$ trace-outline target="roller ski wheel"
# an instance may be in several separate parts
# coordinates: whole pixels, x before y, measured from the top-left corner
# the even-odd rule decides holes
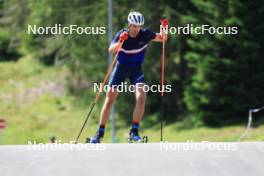
[[[103,139],[104,134],[98,131],[97,131],[95,136],[91,137],[92,138],[87,138],[86,141],[86,143],[90,143],[95,144],[101,143],[102,137]]]
[[[143,137],[137,140],[136,140],[130,137],[128,139],[127,137],[128,143],[148,143],[148,136],[143,136]]]
[[[90,138],[86,138],[85,144],[86,143],[90,143],[91,139]]]

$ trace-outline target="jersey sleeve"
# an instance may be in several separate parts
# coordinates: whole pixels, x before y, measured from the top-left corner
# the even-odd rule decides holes
[[[148,42],[154,39],[155,39],[156,35],[157,34],[148,29],[145,29],[144,34],[146,41]]]
[[[112,41],[112,43],[114,43],[118,42],[120,35],[120,30],[119,33],[118,31]]]
[[[119,31],[118,31],[113,39],[111,43],[117,43],[121,34],[123,34],[121,33],[127,30],[123,29]]]

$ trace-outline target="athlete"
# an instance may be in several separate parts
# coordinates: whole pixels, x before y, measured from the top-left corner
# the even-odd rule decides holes
[[[145,108],[146,97],[146,93],[143,89],[145,82],[143,73],[141,67],[144,60],[145,53],[149,42],[152,41],[162,42],[163,40],[167,40],[167,35],[160,33],[155,33],[143,27],[144,23],[144,17],[141,13],[137,12],[130,12],[128,16],[128,28],[123,29],[118,32],[112,42],[108,50],[111,53],[117,53],[118,51],[117,63],[110,77],[109,81],[109,85],[113,87],[112,91],[107,91],[105,100],[101,111],[99,125],[98,129],[95,135],[90,140],[91,143],[100,143],[104,135],[105,127],[107,121],[112,107],[118,95],[118,91],[114,87],[119,85],[123,83],[127,77],[129,79],[131,84],[135,86],[134,95],[135,93],[136,103],[133,114],[133,119],[131,127],[129,134],[130,138],[134,141],[141,141],[141,138],[139,134],[139,125],[143,116]]]

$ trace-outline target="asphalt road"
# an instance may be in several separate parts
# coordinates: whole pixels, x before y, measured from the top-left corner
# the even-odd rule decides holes
[[[92,175],[101,176],[105,175],[122,176],[156,175],[191,176],[264,176],[264,142],[258,142],[246,143],[242,142],[234,143],[190,143],[164,143],[134,144],[108,144],[94,145],[90,144],[84,145],[68,145],[64,144],[56,145],[39,145],[35,146],[31,145],[4,145],[0,146],[0,175],[4,176],[88,176]]]

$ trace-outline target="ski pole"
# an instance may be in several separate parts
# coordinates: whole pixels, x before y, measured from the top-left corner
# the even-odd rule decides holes
[[[162,88],[161,95],[161,111],[160,128],[160,140],[162,143],[163,139],[163,116],[162,118],[163,114],[164,106],[163,100],[164,92],[164,74],[165,58],[165,35],[164,28],[165,30],[168,26],[168,22],[166,18],[164,17],[160,20],[162,27],[162,62],[161,79],[161,84]]]

